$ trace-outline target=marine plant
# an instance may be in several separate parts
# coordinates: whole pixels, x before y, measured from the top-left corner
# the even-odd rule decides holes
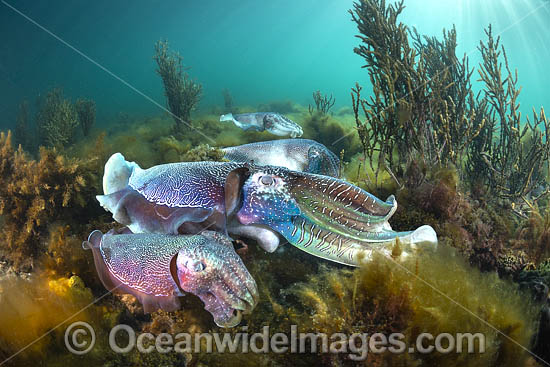
[[[70,100],[64,98],[62,88],[54,88],[46,94],[46,96],[38,99],[38,110],[36,116],[36,123],[38,128],[39,144],[49,147],[54,147],[60,150],[74,142],[75,134],[75,130],[79,123],[77,112]]]
[[[525,120],[520,115],[518,97],[521,89],[517,86],[517,71],[511,72],[505,49],[500,43],[500,37],[493,38],[491,25],[485,31],[488,39],[486,43],[480,42],[479,48],[483,60],[479,70],[480,77],[485,86],[483,91],[484,101],[489,107],[485,110],[484,123],[479,135],[474,141],[468,154],[467,172],[473,182],[481,182],[488,188],[490,193],[515,201],[521,200],[529,205],[550,193],[546,187],[548,170],[550,163],[550,124],[542,107],[539,114],[533,109],[533,121],[527,116]],[[502,68],[504,63],[504,76]]]
[[[464,185],[461,180],[457,168],[448,168],[430,169],[411,164],[406,172],[406,178],[403,189],[395,191],[395,187],[387,184],[379,191],[383,196],[395,192],[399,205],[391,223],[397,228],[410,226],[420,221],[430,225],[437,231],[439,242],[456,248],[471,264],[484,271],[497,271],[501,274],[512,274],[522,266],[533,260],[531,247],[528,242],[520,239],[521,227],[528,224],[513,215],[502,215],[502,209],[489,198],[475,198],[462,191]],[[521,250],[530,256],[524,259],[520,255]]]
[[[176,52],[170,52],[167,41],[158,41],[155,45],[155,54],[153,58],[156,62],[158,67],[157,72],[161,77],[163,84],[168,107],[172,114],[175,124],[174,131],[178,133],[183,133],[186,126],[191,125],[191,112],[197,107],[202,95],[202,85],[194,81],[187,72],[182,63],[183,57]]]
[[[88,136],[93,125],[94,125],[96,116],[96,105],[94,101],[89,99],[79,98],[75,103],[75,107],[78,117],[79,122],[83,132],[84,136]]]
[[[318,90],[312,94],[315,105],[315,108],[311,105],[308,106],[309,115],[313,115],[313,113],[319,113],[324,115],[328,114],[330,110],[335,104],[335,100],[332,95],[328,96],[329,95],[324,95]]]
[[[210,161],[222,161],[225,153],[220,149],[215,147],[211,147],[207,144],[201,144],[185,152],[181,158],[181,161],[189,162]]]
[[[41,251],[37,256],[39,264],[38,268],[47,271],[50,276],[70,276],[73,274],[77,274],[88,284],[98,285],[99,283],[88,260],[86,252],[82,250],[82,237],[81,233],[75,234],[70,225],[60,221],[47,225],[43,235],[48,240],[42,241],[45,244],[42,246]]]
[[[279,101],[275,101],[264,103],[258,104],[258,111],[267,112],[273,112],[285,114],[290,113],[298,112],[299,108],[295,103],[289,100],[281,100]]]
[[[368,99],[361,99],[361,88],[358,84],[352,90],[353,109],[359,134],[373,173],[371,180],[373,186],[378,186],[377,180],[382,171],[388,171],[395,179],[412,160],[420,160],[424,164],[430,166],[450,163],[457,164],[464,154],[467,146],[478,133],[480,127],[476,124],[475,103],[470,81],[472,71],[469,67],[467,58],[458,59],[455,54],[456,44],[456,30],[443,31],[443,41],[427,37],[422,37],[415,31],[412,35],[413,42],[409,41],[410,29],[397,20],[404,8],[403,1],[387,5],[385,0],[363,0],[354,4],[354,9],[349,11],[357,25],[362,43],[353,51],[364,58],[373,88],[373,96]],[[360,112],[365,115],[364,122],[359,116]]]
[[[233,103],[233,99],[229,89],[225,88],[223,89],[222,90],[222,94],[224,102],[224,113],[231,113],[235,112]]]
[[[550,208],[540,208],[537,205],[530,210],[528,219],[522,221],[518,229],[515,238],[511,243],[517,248],[524,249],[530,256],[533,262],[537,264],[550,255]]]
[[[31,132],[31,127],[29,123],[29,103],[25,100],[19,105],[19,109],[16,122],[14,133],[15,143],[21,145],[25,149],[29,149],[33,139],[33,135]]]
[[[44,251],[42,238],[48,233],[49,224],[59,220],[72,223],[76,217],[85,222],[84,218],[91,218],[98,210],[80,210],[88,206],[98,188],[90,184],[94,177],[86,167],[84,162],[68,159],[57,153],[55,149],[41,147],[38,160],[33,160],[20,148],[16,151],[11,144],[11,133],[1,132],[0,138],[0,212],[3,222],[3,230],[0,236],[2,257],[9,260],[18,268],[32,269],[35,258]]]
[[[533,350],[539,357],[545,361],[550,361],[550,351],[548,348],[548,341],[550,337],[550,257],[538,264],[536,268],[530,267],[521,271],[517,277],[517,280],[522,287],[530,290],[534,298],[543,303],[541,314],[539,320],[539,328],[535,340]]]
[[[472,187],[483,185],[494,196],[519,201],[528,201],[527,196],[544,184],[544,170],[548,171],[550,143],[546,137],[550,126],[543,111],[534,114],[533,122],[522,121],[518,103],[517,74],[513,74],[508,66],[505,51],[499,45],[499,39],[494,40],[490,26],[486,31],[488,41],[479,45],[483,60],[478,72],[485,87],[481,94],[474,95],[471,83],[473,71],[466,56],[456,57],[456,30],[443,31],[443,39],[422,36],[397,20],[404,8],[403,0],[390,5],[384,0],[362,0],[355,3],[350,13],[359,30],[361,44],[353,50],[364,59],[374,94],[366,100],[361,97],[362,88],[357,83],[351,94],[355,119],[365,158],[370,166],[368,172],[369,187],[374,191],[381,187],[381,178],[388,174],[400,185],[409,164],[431,167],[457,166],[462,177],[469,177]],[[501,54],[504,58],[507,75],[502,77]],[[529,202],[538,200],[548,190],[542,190],[542,194],[533,196]]]
[[[312,262],[293,249],[274,254],[263,254],[253,251],[247,265],[258,283],[262,298],[254,313],[245,318],[245,327],[231,328],[233,335],[244,330],[249,334],[261,332],[264,325],[269,325],[269,335],[280,332],[288,334],[292,325],[297,325],[297,332],[305,334],[298,337],[298,344],[304,343],[306,352],[313,342],[317,347],[317,353],[217,354],[199,354],[196,362],[216,366],[294,365],[351,366],[361,365],[378,366],[400,365],[447,366],[521,366],[530,356],[518,344],[529,349],[540,305],[529,300],[516,284],[498,279],[496,274],[483,273],[471,267],[449,247],[441,246],[436,253],[412,257],[400,265],[379,255],[359,269],[342,268],[331,264],[326,265]],[[365,360],[357,362],[349,358],[351,354],[358,356],[361,352],[351,353],[323,353],[323,338],[317,333],[325,333],[328,337],[335,333],[371,335],[378,332],[388,335],[394,332],[403,333],[406,343],[413,342],[420,333],[427,332],[435,335],[445,332],[453,334],[470,331],[485,334],[485,353],[466,353],[465,349],[460,353],[439,354],[403,353],[376,353],[370,350],[364,354]],[[358,338],[355,343],[359,348],[362,341]],[[464,309],[473,310],[474,316]],[[488,325],[504,332],[499,333]]]
[[[110,350],[107,342],[101,339],[108,336],[103,331],[113,327],[120,310],[113,309],[112,305],[106,304],[100,306],[94,305],[94,295],[78,275],[63,277],[40,271],[31,274],[27,279],[13,276],[0,278],[0,286],[10,297],[0,297],[0,320],[3,326],[0,332],[0,356],[4,366],[29,366],[35,364],[37,360],[47,360],[48,365],[57,366],[82,364],[82,359],[72,353],[63,353],[64,331],[73,321],[84,321],[94,326],[98,334],[98,345],[85,357],[89,364],[97,365],[101,361],[105,362],[106,352]],[[110,358],[116,359],[116,355],[111,352]]]
[[[344,156],[346,160],[351,160],[352,157],[361,151],[361,144],[353,126],[348,124],[343,123],[342,118],[333,116],[319,111],[314,111],[311,113],[302,113],[302,126],[307,137],[321,143],[334,153],[338,155],[344,150]]]

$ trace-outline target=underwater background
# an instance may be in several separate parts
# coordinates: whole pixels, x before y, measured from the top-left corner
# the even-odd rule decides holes
[[[0,5],[0,247],[0,366],[104,365],[109,366],[309,366],[523,366],[550,365],[550,198],[550,124],[542,107],[549,106],[550,2],[546,0],[428,1],[339,0],[223,1],[41,2],[1,0]],[[288,245],[268,254],[251,241],[240,242],[239,254],[258,285],[260,300],[253,313],[244,316],[241,325],[227,330],[217,327],[199,299],[191,295],[182,298],[182,311],[146,313],[134,297],[109,294],[98,279],[91,254],[80,246],[94,228],[105,232],[118,225],[97,202],[105,161],[116,151],[145,168],[168,162],[224,160],[223,147],[280,138],[267,132],[245,131],[219,120],[221,114],[271,111],[283,114],[303,127],[303,138],[317,140],[341,158],[340,177],[383,199],[394,193],[400,206],[391,221],[393,229],[408,230],[429,223],[439,235],[438,251],[402,260],[402,269],[380,255],[358,269],[316,258]],[[236,353],[113,353],[108,344],[109,329],[122,322],[141,332],[162,333],[240,332],[245,324],[251,334],[270,324],[273,332],[287,332],[293,324],[305,332],[381,333],[401,332],[411,341],[422,332],[481,332],[487,337],[485,354],[369,354],[365,361],[354,361],[346,354]],[[66,326],[79,319],[94,326],[97,338],[96,347],[83,357],[68,352],[63,341]],[[180,102],[185,112],[175,117],[166,80],[182,79],[199,93]],[[179,75],[159,72],[163,61],[183,66]],[[375,58],[357,48],[363,44]]]
[[[236,103],[251,106],[276,100],[290,100],[305,105],[311,102],[311,92],[318,89],[335,97],[337,107],[350,106],[349,90],[357,81],[365,85],[369,80],[360,57],[354,54],[356,27],[349,17],[350,1],[332,0],[277,1],[266,4],[255,1],[212,1],[196,3],[191,1],[137,2],[53,2],[18,1],[10,4],[142,92],[163,105],[162,85],[154,71],[153,44],[161,39],[168,40],[172,48],[181,54],[193,77],[203,83],[204,93],[200,106],[206,108],[223,102],[221,90],[226,88],[230,90]],[[55,86],[62,86],[68,96],[93,98],[98,104],[98,124],[106,124],[120,112],[139,115],[155,115],[163,112],[157,107],[38,27],[4,5],[0,14],[1,47],[0,78],[2,85],[0,105],[6,128],[16,117],[18,104],[24,99],[34,100],[37,95]],[[468,0],[448,2],[429,0],[408,2],[400,20],[425,35],[440,36],[443,28],[456,26],[458,35],[457,55],[468,54],[472,67],[481,61],[476,47],[484,35],[483,30],[490,23],[508,49],[511,65],[520,71],[520,84],[525,86],[521,99],[526,112],[549,101],[545,90],[550,77],[544,70],[550,57],[549,47],[548,6],[544,0],[489,0],[481,2]]]

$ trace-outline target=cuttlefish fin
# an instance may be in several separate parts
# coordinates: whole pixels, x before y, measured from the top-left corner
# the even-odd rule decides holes
[[[121,153],[114,153],[108,160],[105,165],[103,179],[103,190],[105,195],[111,194],[125,188],[128,184],[130,177],[135,170],[142,170],[137,163],[126,161],[124,157]]]
[[[203,222],[213,214],[214,210],[211,208],[172,208],[159,205],[155,205],[154,209],[156,214],[163,220],[164,231],[163,232],[171,234],[178,234],[180,228],[183,224],[188,222],[197,223]],[[225,223],[219,223],[219,227],[223,228]]]
[[[96,198],[102,207],[107,211],[112,213],[114,220],[121,224],[128,225],[132,223],[131,219],[126,209],[121,203],[123,198],[127,194],[122,190],[110,194],[104,195],[97,195]]]
[[[134,232],[139,233],[145,232],[156,233],[178,234],[181,226],[187,223],[199,223],[204,221],[211,217],[214,212],[214,208],[170,207],[149,202],[139,193],[128,186],[123,189],[107,195],[98,195],[96,198],[102,207],[113,214],[113,219],[119,223],[129,226]],[[224,218],[220,218],[216,228],[224,228],[225,224]]]

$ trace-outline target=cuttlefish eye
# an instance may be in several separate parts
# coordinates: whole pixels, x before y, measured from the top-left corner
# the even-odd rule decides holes
[[[261,176],[259,182],[260,180],[260,183],[266,186],[270,186],[274,184],[274,180],[272,176],[267,175],[265,176]]]
[[[206,269],[206,265],[204,262],[200,261],[190,261],[185,264],[186,267],[194,272],[198,272],[202,271]]]

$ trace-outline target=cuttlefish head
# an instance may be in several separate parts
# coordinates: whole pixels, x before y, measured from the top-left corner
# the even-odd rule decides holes
[[[266,170],[261,170],[252,173],[243,185],[242,205],[237,213],[237,217],[240,222],[245,225],[254,224],[262,224],[270,226],[274,224],[289,222],[293,217],[301,214],[300,208],[293,197],[289,186],[289,182],[284,175],[273,173]]]
[[[242,313],[251,313],[259,298],[256,283],[246,268],[241,259],[235,252],[232,245],[229,241],[212,240],[206,236],[206,239],[194,245],[181,248],[177,254],[176,263],[178,283],[182,290],[195,294],[205,303],[205,309],[213,315],[215,323],[222,327],[234,327],[241,321]]]
[[[320,144],[316,144],[311,146],[307,151],[308,161],[307,172],[312,173],[326,175],[334,177],[339,177],[340,163],[339,158],[325,147]]]
[[[237,213],[238,220],[243,224],[262,224],[273,227],[282,228],[292,221],[293,217],[300,216],[330,231],[345,234],[349,232],[369,232],[389,229],[387,220],[395,210],[395,204],[392,196],[386,201],[381,200],[353,185],[337,178],[332,177],[293,171],[278,167],[265,166],[252,169],[242,185],[241,204]]]
[[[266,113],[263,117],[263,125],[264,129],[275,135],[281,136],[285,136],[289,135],[293,138],[300,137],[303,135],[303,131],[302,127],[293,121],[286,117],[280,114],[276,113]]]

